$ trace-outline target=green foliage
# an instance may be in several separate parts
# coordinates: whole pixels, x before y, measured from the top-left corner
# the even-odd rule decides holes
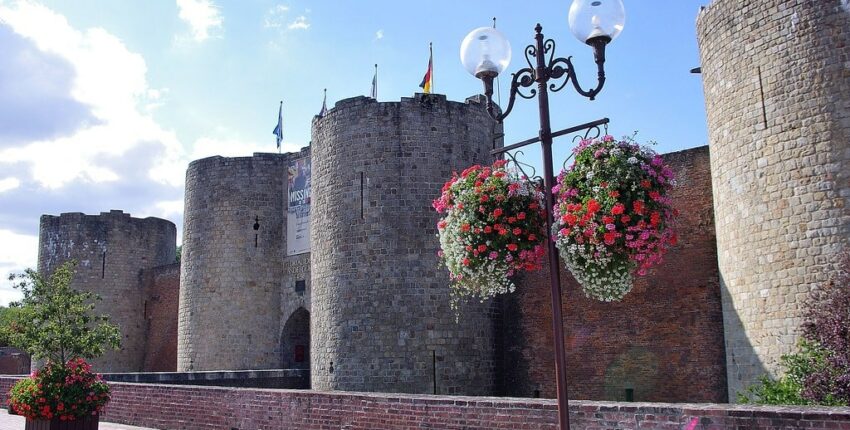
[[[10,305],[14,310],[12,319],[5,323],[0,331],[12,346],[25,350],[36,360],[44,359],[62,366],[70,359],[78,357],[94,358],[103,354],[107,348],[118,349],[121,337],[118,327],[108,322],[108,316],[93,316],[94,300],[101,300],[97,295],[87,292],[82,292],[69,288],[75,272],[76,261],[69,261],[57,268],[51,276],[46,277],[28,268],[23,274],[14,275],[10,278],[23,293],[23,299]]]
[[[9,307],[4,307],[0,306],[0,346],[10,346],[9,336],[10,334],[10,327],[12,327],[12,323],[18,318],[21,313],[21,308]]]
[[[817,402],[803,396],[807,380],[811,375],[830,370],[827,358],[829,351],[814,343],[802,339],[798,344],[799,352],[781,356],[782,365],[786,370],[785,374],[777,380],[764,375],[760,378],[759,382],[748,387],[745,392],[738,392],[738,402],[768,405],[804,405],[847,406],[843,402],[830,396],[821,401]]]
[[[181,262],[182,246],[183,245],[179,245],[176,249],[176,262],[179,263]]]

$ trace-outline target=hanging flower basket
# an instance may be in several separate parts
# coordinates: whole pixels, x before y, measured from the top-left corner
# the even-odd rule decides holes
[[[541,259],[545,252],[542,242],[545,236],[545,215],[542,202],[543,196],[541,188],[534,183],[505,168],[506,162],[501,160],[488,167],[475,165],[454,176],[443,187],[441,196],[433,202],[433,207],[443,215],[438,224],[438,233],[441,249],[438,254],[449,271],[452,282],[452,306],[456,308],[458,299],[470,296],[485,299],[500,294],[514,291],[515,287],[510,278],[518,272],[538,270],[541,266]]]
[[[650,267],[660,263],[667,248],[676,244],[677,239],[671,227],[677,211],[672,208],[668,192],[676,185],[673,172],[654,151],[631,140],[617,141],[611,136],[605,136],[600,140],[585,140],[574,150],[575,162],[568,170],[562,171],[553,190],[556,194],[555,222],[553,233],[561,257],[588,297],[603,301],[619,301],[632,289],[633,275],[644,276]]]

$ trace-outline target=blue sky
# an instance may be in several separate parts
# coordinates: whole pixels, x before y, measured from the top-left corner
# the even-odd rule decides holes
[[[136,216],[158,216],[172,220],[182,232],[183,180],[188,161],[210,155],[236,156],[275,150],[273,130],[279,101],[284,100],[284,149],[295,150],[309,142],[311,117],[321,108],[322,90],[327,87],[329,108],[336,100],[369,93],[374,63],[379,64],[379,101],[394,101],[414,95],[427,65],[429,41],[434,45],[435,91],[457,101],[481,91],[481,83],[466,73],[459,60],[459,43],[468,32],[498,17],[498,27],[511,42],[515,55],[508,72],[522,67],[521,50],[532,41],[534,25],[540,21],[547,36],[556,39],[558,56],[572,55],[585,88],[596,84],[592,51],[572,37],[566,22],[570,1],[541,0],[537,9],[511,2],[473,0],[420,2],[376,0],[347,1],[201,0],[114,1],[90,0],[25,2],[0,0],[0,165],[0,273],[36,266],[39,215],[66,212],[97,213],[119,208]],[[639,131],[639,141],[657,140],[659,152],[667,152],[703,145],[707,142],[700,76],[687,73],[699,63],[694,26],[697,10],[709,0],[624,0],[627,16],[625,31],[608,47],[607,85],[596,101],[590,102],[568,89],[551,96],[553,128],[558,129],[607,116],[612,119],[610,133],[619,136]],[[536,101],[520,100],[505,124],[506,144],[534,136],[538,130]],[[0,304],[15,297],[8,284],[0,282]],[[555,159],[569,153],[569,139],[556,144]],[[536,164],[540,153],[530,149],[527,159]],[[502,79],[502,96],[506,96],[508,79]]]

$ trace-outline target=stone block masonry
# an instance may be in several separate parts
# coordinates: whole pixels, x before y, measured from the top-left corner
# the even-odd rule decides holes
[[[279,154],[256,154],[252,157],[225,158],[217,156],[194,161],[187,170],[178,332],[177,367],[179,371],[269,369],[281,367],[280,333],[281,329],[281,302],[292,303],[280,294],[294,294],[284,267],[291,258],[285,256],[288,164],[293,159],[309,155],[307,148],[301,153]]]
[[[493,386],[493,329],[490,303],[474,303],[461,308],[459,323],[449,305],[448,273],[438,265],[437,214],[430,205],[450,175],[475,163],[488,164],[493,160],[489,153],[493,146],[496,125],[478,101],[462,103],[447,101],[444,95],[418,95],[414,98],[404,98],[399,102],[380,102],[362,96],[340,101],[324,118],[314,119],[312,133],[313,193],[311,232],[313,250],[311,256],[312,296],[311,382],[318,389],[427,393],[464,394],[490,394]]]
[[[699,14],[697,24],[710,144],[715,217],[722,298],[730,399],[764,372],[777,375],[780,356],[795,349],[802,305],[811,290],[828,282],[842,248],[847,247],[850,236],[850,42],[850,17],[844,0],[716,0]]]
[[[96,303],[96,312],[110,315],[111,321],[119,326],[122,333],[122,345],[120,351],[111,351],[93,362],[100,371],[115,372],[131,372],[143,370],[146,332],[147,327],[144,308],[145,292],[140,280],[144,270],[175,262],[176,226],[169,221],[156,218],[137,219],[119,210],[97,215],[85,215],[81,213],[66,213],[59,216],[43,215],[40,222],[38,271],[44,275],[49,274],[64,262],[73,259],[78,262],[77,273],[71,284],[72,288],[96,293],[102,297],[103,301]]]

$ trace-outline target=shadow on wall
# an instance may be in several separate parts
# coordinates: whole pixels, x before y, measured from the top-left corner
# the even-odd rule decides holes
[[[742,321],[732,303],[732,299],[726,284],[721,274],[721,288],[724,328],[724,336],[726,356],[727,378],[730,403],[737,403],[737,396],[739,392],[743,392],[752,381],[756,381],[761,375],[767,373],[767,369],[761,361],[753,344],[747,335]],[[763,348],[767,345],[759,345]]]
[[[281,362],[282,369],[310,369],[310,314],[304,307],[298,307],[287,320],[281,333],[281,349],[282,353]]]

